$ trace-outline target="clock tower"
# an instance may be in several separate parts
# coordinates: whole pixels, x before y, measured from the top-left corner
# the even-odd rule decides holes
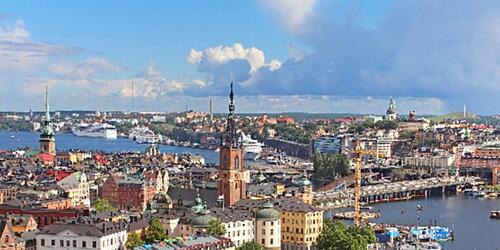
[[[223,202],[224,206],[232,206],[241,199],[246,198],[246,182],[244,181],[243,158],[243,149],[241,143],[239,143],[236,137],[236,131],[234,117],[234,113],[235,107],[234,102],[233,83],[231,82],[229,109],[227,124],[223,138],[221,138],[220,155],[220,165],[218,185],[218,193],[221,198],[223,197]]]

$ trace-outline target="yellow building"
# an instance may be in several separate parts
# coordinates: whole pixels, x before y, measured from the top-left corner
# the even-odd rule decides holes
[[[288,201],[283,201],[277,206],[274,207],[279,210],[281,215],[282,249],[287,250],[307,250],[312,249],[313,244],[315,243],[322,229],[323,223],[323,211],[311,205],[297,201],[290,200]]]

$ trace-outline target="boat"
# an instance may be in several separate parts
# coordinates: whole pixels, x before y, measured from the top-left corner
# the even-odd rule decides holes
[[[243,132],[239,140],[244,150],[244,159],[247,160],[256,160],[260,157],[262,150],[262,146],[264,145],[257,140],[250,138],[252,137],[245,134]]]
[[[423,211],[423,206],[419,204],[418,204],[416,208],[416,209],[418,212]]]
[[[436,242],[411,242],[402,245],[397,249],[402,250],[441,250],[442,248],[440,244]]]
[[[275,156],[269,156],[267,157],[266,158],[266,162],[269,164],[278,164],[278,158]]]
[[[490,214],[490,218],[493,219],[500,219],[500,210],[496,210],[498,211],[491,211]]]
[[[152,144],[159,143],[162,139],[161,135],[157,135],[152,131],[148,128],[143,126],[139,126],[141,127],[136,127],[131,129],[129,132],[129,138],[137,143],[144,144]]]
[[[10,136],[11,139],[15,139],[15,136],[13,135]]]
[[[105,123],[96,123],[90,124],[84,123],[80,123],[80,124],[71,128],[72,133],[76,136],[87,137],[103,138],[110,139],[116,139],[117,137],[117,131],[115,127],[115,126]]]
[[[486,196],[486,192],[481,190],[476,190],[472,192],[472,196],[478,198],[482,198]]]

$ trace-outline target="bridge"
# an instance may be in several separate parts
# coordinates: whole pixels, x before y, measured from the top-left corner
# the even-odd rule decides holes
[[[361,194],[361,201],[367,204],[372,203],[411,199],[415,197],[426,197],[432,195],[450,193],[456,193],[456,189],[457,185],[465,184],[465,180],[454,178],[447,177],[449,178],[432,178],[421,180],[395,182],[382,184],[363,186]],[[346,188],[342,190],[335,189],[327,191],[320,191],[315,193],[314,198],[314,202],[321,207],[330,208],[345,207],[352,206],[354,198],[354,188]]]

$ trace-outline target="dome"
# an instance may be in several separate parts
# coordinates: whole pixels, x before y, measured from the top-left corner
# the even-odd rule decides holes
[[[209,214],[202,214],[204,215],[200,215],[193,218],[190,223],[191,226],[197,228],[207,228],[212,220],[216,220],[217,219],[213,216]]]
[[[280,219],[280,213],[278,210],[274,209],[272,204],[268,201],[266,201],[263,206],[263,208],[257,211],[256,214],[256,218],[259,219],[271,219],[273,220]]]
[[[303,176],[299,179],[298,184],[298,185],[302,187],[311,185],[311,183],[309,179],[305,176]]]
[[[264,208],[257,211],[256,216],[257,219],[271,219],[275,220],[280,219],[280,212],[273,208]]]

